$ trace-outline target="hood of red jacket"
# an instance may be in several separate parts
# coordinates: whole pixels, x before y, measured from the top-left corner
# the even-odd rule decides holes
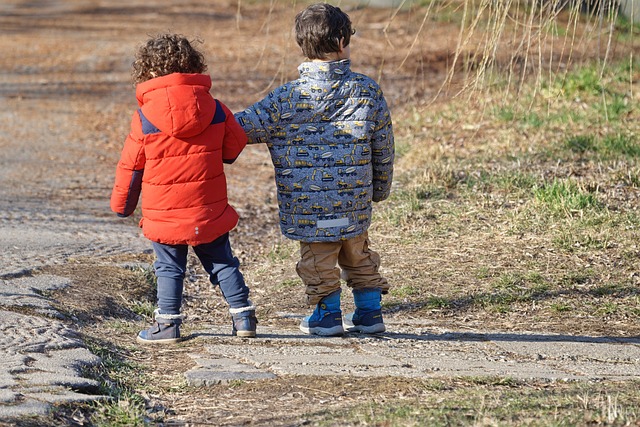
[[[211,77],[203,74],[189,74],[175,73],[152,79],[137,85],[136,90],[136,98],[144,116],[156,127],[165,134],[180,138],[186,138],[195,136],[201,133],[211,124],[215,111],[215,101],[209,92],[211,87]]]

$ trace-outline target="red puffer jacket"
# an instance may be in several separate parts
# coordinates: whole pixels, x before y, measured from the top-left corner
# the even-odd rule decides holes
[[[116,170],[115,183],[111,198],[111,209],[120,216],[130,216],[135,209],[142,190],[142,217],[140,224],[146,237],[153,241],[166,244],[187,244],[192,246],[211,242],[234,228],[238,220],[238,213],[228,204],[224,163],[232,163],[246,146],[246,135],[228,108],[210,95],[211,81],[209,75],[176,73],[140,83],[135,90],[140,109],[133,115],[130,133],[127,138]]]

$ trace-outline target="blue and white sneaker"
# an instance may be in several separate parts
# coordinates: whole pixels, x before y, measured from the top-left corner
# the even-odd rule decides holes
[[[381,309],[363,312],[357,309],[355,312],[347,314],[344,319],[344,329],[350,332],[359,332],[368,334],[372,334],[384,332],[386,328],[383,321]]]
[[[342,311],[336,312],[325,312],[322,318],[314,317],[314,315],[306,316],[301,322],[299,327],[302,332],[312,335],[329,336],[336,336],[345,334],[342,321]]]
[[[333,336],[345,334],[342,322],[342,313],[340,309],[340,289],[323,298],[316,306],[312,314],[304,318],[300,324],[300,330],[307,334],[326,336]]]

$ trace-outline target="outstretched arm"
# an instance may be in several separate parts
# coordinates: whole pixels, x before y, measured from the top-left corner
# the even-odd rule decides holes
[[[274,100],[274,93],[272,92],[267,97],[244,110],[235,114],[235,117],[247,136],[249,144],[265,143],[269,141],[270,137],[269,129],[272,129],[274,124],[278,122],[280,115],[278,104]]]
[[[225,114],[225,133],[222,150],[223,160],[224,163],[229,164],[233,163],[237,158],[245,147],[247,143],[247,137],[242,127],[238,123],[233,115],[227,106],[218,101]]]

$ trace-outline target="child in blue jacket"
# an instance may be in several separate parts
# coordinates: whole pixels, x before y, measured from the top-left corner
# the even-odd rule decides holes
[[[286,237],[300,241],[300,259],[295,268],[306,287],[307,303],[315,306],[313,313],[302,321],[300,328],[304,333],[322,335],[342,335],[344,330],[376,333],[385,331],[381,310],[381,294],[388,292],[389,284],[379,272],[380,256],[369,247],[368,229],[371,221],[372,203],[383,201],[389,196],[393,174],[394,142],[391,117],[381,89],[375,81],[350,69],[350,40],[355,31],[348,16],[337,7],[321,3],[310,6],[297,15],[295,21],[296,41],[309,60],[298,67],[300,77],[276,89],[263,99],[235,116],[247,134],[250,143],[267,143],[275,169],[281,229]],[[356,310],[343,319],[340,307],[341,275],[353,293]]]

